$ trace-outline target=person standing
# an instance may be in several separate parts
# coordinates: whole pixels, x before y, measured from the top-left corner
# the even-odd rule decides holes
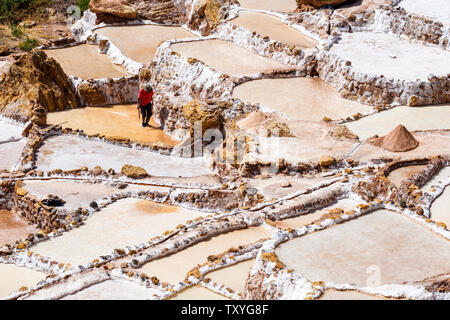
[[[148,123],[152,115],[153,97],[153,90],[150,84],[145,84],[141,90],[139,91],[138,98],[138,108],[142,116],[142,127],[148,127],[149,125]]]

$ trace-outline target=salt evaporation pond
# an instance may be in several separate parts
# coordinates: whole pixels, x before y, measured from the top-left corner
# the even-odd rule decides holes
[[[144,265],[140,270],[150,276],[155,276],[163,282],[168,282],[172,284],[177,284],[185,279],[187,272],[199,264],[206,263],[209,255],[222,253],[231,248],[252,243],[261,239],[270,237],[270,230],[263,227],[252,227],[247,229],[235,231],[220,235],[199,243],[174,254],[163,258],[152,261]]]
[[[13,170],[14,166],[17,164],[21,157],[21,155],[26,143],[25,139],[21,139],[20,141],[3,143],[0,143],[0,170]]]
[[[345,124],[349,129],[360,137],[360,139],[366,139],[376,134],[380,136],[384,136],[394,129],[397,125],[401,124],[405,126],[409,131],[422,130],[450,129],[450,104],[444,104],[446,105],[441,105],[421,107],[413,107],[401,106],[385,111],[380,112],[360,119],[356,121],[349,122]]]
[[[434,46],[429,46],[413,43],[406,40],[402,40],[390,34],[364,31],[365,32],[342,33],[340,41],[331,47],[330,53],[338,55],[340,58],[351,61],[353,69],[364,74],[383,75],[387,78],[391,78],[403,80],[414,80],[418,79],[427,80],[428,76],[432,73],[437,76],[446,75],[450,72],[450,52],[446,51]]]
[[[403,216],[386,210],[379,210],[369,214],[333,227],[297,238],[280,245],[276,250],[279,259],[311,281],[328,281],[340,284],[345,283],[350,283],[360,286],[372,286],[410,281],[417,281],[450,271],[450,246],[449,242]]]
[[[410,166],[407,166],[396,169],[390,172],[388,176],[389,181],[391,182],[398,187],[399,187],[401,183],[426,168],[426,165],[414,165]]]
[[[239,0],[241,7],[245,8],[270,11],[286,12],[290,12],[294,11],[297,7],[296,0],[275,0],[277,1],[271,0]]]
[[[152,299],[153,298],[154,291],[150,289],[131,281],[120,279],[113,279],[111,280],[107,280],[88,287],[73,294],[66,296],[60,300],[137,300]]]
[[[14,125],[10,123],[3,121],[0,120],[0,142],[7,141],[13,139],[21,138],[22,136],[21,134],[24,128],[20,126]]]
[[[265,79],[250,81],[242,84],[235,87],[232,94],[234,98],[240,99],[243,101],[253,103],[259,103],[268,108],[282,113],[290,119],[294,119],[312,121],[320,121],[326,116],[332,119],[338,119],[353,115],[359,112],[362,113],[372,110],[372,107],[341,98],[336,90],[318,78],[289,78],[285,79]]]
[[[205,40],[201,41],[197,41],[177,43],[170,46],[175,51],[186,57],[196,58],[221,73],[236,77],[260,73],[265,71],[289,69],[288,67],[274,60],[255,54],[248,50],[238,46],[230,42],[219,40]]]
[[[84,44],[82,45],[74,46],[66,48],[48,50],[44,50],[47,55],[53,58],[59,63],[66,74],[77,76],[84,79],[92,78],[96,79],[101,78],[117,78],[129,75],[119,66],[114,64],[108,55],[98,53],[98,45],[92,45]]]
[[[448,226],[450,226],[450,212],[449,208],[450,198],[450,187],[446,187],[444,191],[433,203],[431,207],[431,219],[437,222],[442,222],[446,224]]]
[[[9,295],[20,288],[24,286],[30,288],[36,285],[39,281],[44,280],[46,276],[44,273],[33,270],[28,268],[22,267],[17,266],[13,264],[6,264],[0,263],[0,299]]]
[[[119,136],[127,138],[133,141],[148,143],[159,142],[173,146],[178,143],[171,139],[153,120],[149,123],[151,127],[142,128],[142,121],[140,118],[135,104],[132,105],[113,105],[105,107],[93,107],[79,108],[65,111],[48,113],[48,123],[53,124],[65,123],[62,126],[82,130],[87,134],[91,135],[96,134],[101,134],[107,136]]]
[[[113,44],[119,48],[123,55],[135,61],[142,63],[149,63],[153,58],[159,45],[166,40],[188,38],[197,38],[197,36],[188,31],[183,28],[179,27],[152,25],[139,25],[137,26],[125,26],[107,27],[95,30],[95,32],[100,35],[107,37]]]
[[[207,274],[206,277],[210,278],[216,283],[225,285],[230,288],[237,292],[244,293],[245,286],[249,273],[255,262],[255,259],[251,259],[251,260],[240,262],[232,266],[217,270]]]
[[[38,152],[37,159],[37,166],[40,170],[49,171],[59,168],[63,170],[78,169],[85,166],[91,169],[98,165],[107,170],[111,168],[120,173],[122,166],[128,164],[139,166],[147,170],[150,175],[168,177],[189,177],[207,175],[211,173],[208,167],[209,163],[202,158],[182,158],[174,156],[163,155],[159,153],[146,150],[142,150],[109,144],[101,141],[95,141],[83,139],[75,136],[56,136],[46,140]]]
[[[230,299],[217,293],[213,292],[213,291],[199,285],[198,285],[191,287],[184,290],[169,298],[169,300],[230,300]]]
[[[57,209],[75,210],[81,207],[88,207],[90,203],[123,191],[117,188],[105,184],[97,183],[94,184],[88,183],[65,181],[51,181],[29,180],[24,180],[24,184],[22,188],[28,191],[30,196],[31,194],[40,200],[50,194],[53,194],[58,196],[65,201],[64,205]]]
[[[267,14],[255,12],[241,11],[238,18],[231,21],[234,24],[243,27],[252,32],[254,31],[263,37],[268,36],[270,39],[293,45],[302,49],[314,47],[319,43],[315,40],[310,38],[301,32],[292,28],[285,24],[278,18]]]
[[[85,264],[102,255],[110,254],[117,248],[123,248],[128,245],[137,245],[148,241],[152,238],[160,235],[167,230],[173,230],[178,224],[183,224],[188,220],[192,220],[203,215],[203,212],[172,206],[159,204],[151,201],[130,198],[119,200],[85,220],[85,224],[62,235],[37,244],[32,250],[44,256],[50,257],[60,262],[75,264]]]
[[[399,4],[400,7],[411,13],[432,18],[448,24],[450,21],[450,8],[449,4],[447,0],[433,0],[432,6],[428,0],[402,0]]]
[[[7,210],[0,210],[0,247],[5,244],[13,244],[17,240],[22,240],[26,238],[29,234],[33,234],[37,232],[36,228],[30,225],[17,214],[11,211]]]

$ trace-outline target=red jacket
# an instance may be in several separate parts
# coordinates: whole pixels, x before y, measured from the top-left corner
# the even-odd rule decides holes
[[[143,106],[147,105],[152,102],[153,90],[149,92],[147,92],[143,89],[142,88],[139,92],[138,96],[138,100],[141,106]]]

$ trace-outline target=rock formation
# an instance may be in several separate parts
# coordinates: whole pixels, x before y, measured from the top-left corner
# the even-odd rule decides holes
[[[223,0],[193,0],[191,4],[187,6],[188,17],[187,18],[187,23],[190,28],[197,30],[203,35],[208,35],[220,22],[226,14],[226,9],[229,4],[235,1]]]
[[[403,152],[412,150],[418,147],[419,143],[407,129],[403,125],[399,125],[387,135],[383,137],[373,138],[370,139],[369,142],[377,146],[390,151],[397,152]]]
[[[33,115],[31,111],[35,103],[43,107],[49,112],[76,108],[78,104],[76,96],[73,90],[73,85],[58,63],[53,58],[49,58],[43,51],[33,51],[32,53],[28,53],[21,56],[15,61],[11,65],[9,69],[0,80],[0,112],[6,116],[22,121],[28,121]]]
[[[297,4],[298,7],[302,7],[304,5],[311,5],[315,7],[322,7],[328,5],[337,6],[345,3],[346,2],[355,2],[352,0],[296,0]]]

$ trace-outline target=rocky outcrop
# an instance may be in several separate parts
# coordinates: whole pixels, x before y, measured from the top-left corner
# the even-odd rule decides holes
[[[229,2],[234,3],[236,1],[224,0],[191,0],[186,9],[188,15],[187,18],[187,24],[191,29],[199,31],[203,36],[208,35],[218,26],[222,19],[226,18],[227,14],[227,9],[231,3]]]
[[[32,115],[31,111],[34,105],[37,104],[45,108],[48,112],[65,110],[75,108],[79,105],[71,82],[60,66],[53,58],[49,58],[43,51],[33,51],[35,52],[24,54],[12,63],[9,69],[0,79],[0,112],[4,115],[20,121],[26,121],[30,119]]]
[[[89,4],[90,10],[95,13],[101,15],[108,15],[113,16],[119,18],[132,20],[136,19],[137,15],[136,9],[128,5],[128,0],[91,0]]]
[[[134,179],[139,179],[144,178],[148,176],[148,174],[146,170],[140,167],[134,166],[127,164],[122,167],[121,172],[128,177]]]

